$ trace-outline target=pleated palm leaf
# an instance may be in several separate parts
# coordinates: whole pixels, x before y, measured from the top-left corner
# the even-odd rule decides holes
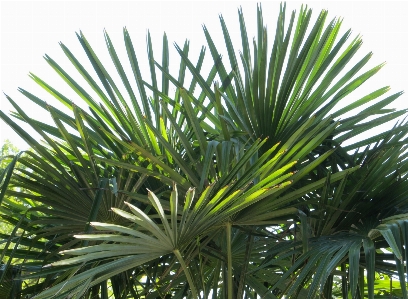
[[[11,165],[2,174],[3,219],[17,228],[6,237],[7,242],[1,258],[9,257],[2,271],[2,280],[6,282],[10,268],[29,284],[22,292],[38,298],[109,298],[209,298],[275,298],[283,296],[314,298],[319,294],[327,297],[332,289],[333,276],[339,271],[343,280],[343,298],[347,297],[347,285],[354,297],[364,292],[359,265],[368,271],[368,295],[373,298],[373,270],[391,273],[396,266],[382,262],[382,268],[376,267],[374,249],[391,247],[399,261],[403,259],[400,251],[407,238],[398,239],[398,225],[405,231],[404,217],[384,219],[405,212],[405,135],[408,127],[402,124],[385,133],[342,147],[341,143],[349,138],[405,114],[385,107],[402,93],[386,97],[351,117],[339,121],[341,116],[378,98],[388,91],[387,87],[381,88],[335,112],[335,106],[382,67],[376,67],[362,74],[357,74],[370,58],[370,53],[356,64],[349,66],[350,60],[361,45],[361,38],[356,38],[347,46],[349,30],[336,42],[342,21],[333,19],[325,28],[326,10],[320,14],[310,33],[306,34],[312,11],[302,7],[295,26],[295,13],[285,25],[285,6],[281,6],[274,43],[267,63],[267,32],[263,25],[262,10],[258,8],[258,38],[251,53],[242,11],[238,10],[242,49],[239,64],[225,22],[220,18],[230,64],[226,67],[205,26],[204,31],[214,63],[208,75],[201,72],[205,51],[203,47],[196,64],[190,61],[188,41],[182,48],[176,45],[181,61],[177,78],[169,73],[168,41],[164,34],[161,64],[155,61],[150,34],[147,39],[151,81],[143,79],[133,45],[127,29],[123,33],[132,75],[127,77],[107,32],[104,33],[108,50],[124,86],[124,91],[115,83],[82,33],[77,36],[93,67],[95,78],[62,42],[60,47],[93,91],[93,96],[49,56],[44,58],[89,107],[89,113],[82,109],[40,78],[31,73],[32,79],[69,109],[70,113],[59,110],[26,90],[20,89],[23,95],[50,113],[54,126],[30,117],[13,99],[7,97],[17,111],[12,116],[34,128],[45,141],[40,143],[0,110],[0,117],[34,149],[14,159],[25,168]],[[392,191],[397,208],[390,209],[381,200]],[[397,271],[402,281],[402,264],[397,262]],[[185,81],[187,70],[192,74],[192,82]],[[177,88],[174,95],[169,92],[171,84]],[[368,116],[380,116],[364,123]],[[162,75],[159,87],[157,72]]]

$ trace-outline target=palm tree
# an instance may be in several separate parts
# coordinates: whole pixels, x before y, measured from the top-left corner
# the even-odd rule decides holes
[[[220,21],[228,57],[226,64],[207,29],[203,27],[213,64],[208,75],[201,71],[206,51],[203,46],[197,62],[190,61],[188,40],[181,46],[174,44],[182,60],[176,77],[169,72],[168,40],[164,33],[161,63],[155,60],[149,33],[147,41],[151,80],[143,78],[129,32],[122,30],[132,74],[126,75],[108,33],[104,33],[110,55],[124,86],[123,90],[115,83],[82,32],[76,35],[94,69],[88,71],[62,42],[60,47],[88,84],[89,92],[48,55],[44,58],[89,107],[87,112],[33,73],[31,78],[70,110],[61,111],[20,87],[22,95],[50,113],[55,125],[31,117],[10,97],[6,96],[16,110],[11,116],[30,125],[43,139],[42,143],[27,133],[13,120],[0,110],[0,117],[34,149],[15,158],[1,176],[2,219],[16,228],[6,236],[1,279],[4,292],[13,292],[12,282],[23,281],[21,294],[36,298],[226,298],[330,298],[334,293],[343,298],[375,297],[375,273],[398,276],[401,283],[405,281],[404,263],[408,256],[407,242],[408,236],[405,151],[407,127],[403,120],[384,133],[367,137],[367,130],[405,115],[405,110],[398,111],[387,108],[401,93],[383,97],[390,88],[382,87],[359,99],[353,98],[353,91],[381,69],[380,65],[362,73],[361,69],[369,62],[371,52],[353,66],[349,62],[362,44],[360,36],[349,42],[350,30],[338,37],[342,20],[334,19],[326,25],[327,11],[322,11],[312,24],[312,10],[302,6],[296,21],[294,11],[287,20],[285,5],[281,5],[272,50],[268,53],[268,38],[260,5],[257,18],[258,36],[250,47],[242,10],[238,10],[242,51],[237,52],[221,15]],[[354,100],[340,109],[335,107],[347,97]],[[407,297],[405,282],[399,284],[402,297]],[[346,142],[356,135],[365,136],[354,142]],[[192,81],[186,80],[186,72],[191,72]],[[170,93],[170,85],[176,88],[175,94]],[[354,116],[342,118],[349,112]]]

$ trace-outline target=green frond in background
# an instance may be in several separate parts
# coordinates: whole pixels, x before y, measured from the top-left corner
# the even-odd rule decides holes
[[[350,40],[351,30],[341,33],[342,19],[328,20],[328,11],[323,11],[313,20],[311,9],[302,5],[298,14],[286,12],[286,4],[281,4],[275,33],[268,36],[260,4],[257,10],[257,37],[250,43],[242,10],[237,10],[241,40],[232,41],[222,15],[220,22],[225,45],[217,45],[208,29],[203,25],[208,50],[202,47],[197,60],[192,60],[188,40],[181,46],[174,44],[181,60],[177,72],[171,73],[168,38],[164,33],[160,61],[153,50],[150,32],[147,37],[149,77],[142,74],[136,50],[126,27],[123,33],[127,57],[119,57],[108,34],[104,32],[106,45],[121,82],[115,82],[81,31],[76,35],[93,68],[87,70],[63,42],[60,47],[78,72],[70,75],[47,54],[44,59],[76,93],[81,104],[72,101],[35,74],[29,76],[67,109],[61,110],[20,87],[21,94],[47,112],[53,124],[29,116],[15,100],[5,95],[15,109],[11,117],[0,111],[0,117],[33,149],[14,156],[0,174],[0,218],[15,229],[1,235],[4,246],[0,271],[1,293],[4,298],[209,298],[375,298],[396,295],[406,298],[408,223],[406,145],[407,122],[401,120],[391,129],[373,136],[368,130],[405,115],[406,111],[388,108],[402,93],[386,95],[390,88],[381,86],[361,98],[354,97],[354,91],[381,69],[382,65],[363,70],[371,58],[371,52],[355,63],[351,61],[363,42],[359,36]],[[380,274],[394,277],[389,289],[384,289]],[[202,70],[207,50],[212,61],[208,73]],[[28,125],[40,135],[41,141],[24,130],[21,123]],[[86,87],[77,84],[79,74],[87,83]],[[132,73],[125,74],[124,64],[129,64]],[[225,46],[227,57],[220,59]]]

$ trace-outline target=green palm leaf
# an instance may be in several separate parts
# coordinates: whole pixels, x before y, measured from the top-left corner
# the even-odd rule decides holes
[[[49,113],[54,125],[30,117],[16,101],[6,96],[16,110],[12,115],[17,121],[0,111],[0,117],[34,149],[14,158],[0,174],[0,218],[16,227],[11,233],[1,235],[6,248],[2,251],[1,294],[14,294],[20,278],[27,283],[22,294],[42,298],[169,298],[296,298],[327,298],[336,292],[336,281],[340,281],[341,296],[357,298],[366,292],[369,298],[375,298],[375,272],[398,275],[400,282],[405,281],[404,263],[408,259],[406,214],[407,210],[406,121],[400,121],[391,129],[373,136],[368,130],[404,116],[407,111],[388,108],[402,93],[385,96],[390,87],[381,87],[355,100],[355,91],[382,68],[383,64],[362,71],[372,57],[370,52],[352,66],[352,59],[363,43],[359,36],[350,41],[351,31],[341,32],[342,19],[328,21],[328,11],[323,11],[313,20],[311,9],[302,5],[297,18],[294,11],[287,19],[286,4],[281,4],[272,45],[268,47],[268,34],[260,4],[257,9],[257,34],[250,46],[242,8],[238,10],[240,39],[236,45],[223,16],[219,20],[227,54],[222,60],[222,48],[204,25],[204,33],[212,61],[209,73],[202,72],[206,48],[201,48],[197,61],[192,61],[189,41],[175,48],[181,59],[176,75],[172,74],[167,35],[163,34],[163,46],[160,57],[154,54],[151,34],[147,34],[148,76],[142,74],[134,45],[126,28],[122,31],[131,75],[125,73],[125,58],[119,57],[108,32],[103,32],[107,49],[124,88],[119,87],[82,32],[76,34],[96,75],[95,79],[64,43],[60,43],[63,52],[89,86],[80,86],[74,74],[70,74],[47,54],[43,57],[88,108],[87,112],[41,78],[31,73],[32,80],[66,107],[67,112],[57,109],[24,89],[19,89],[22,95]],[[44,139],[39,141],[24,130],[17,122],[25,122]],[[387,247],[394,253],[395,265],[388,263]],[[367,288],[364,285],[363,269],[367,270]],[[406,286],[401,282],[401,294],[406,297]],[[9,281],[11,271],[15,271],[17,280]]]

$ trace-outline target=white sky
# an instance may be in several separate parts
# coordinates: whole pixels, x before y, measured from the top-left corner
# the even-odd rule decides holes
[[[134,1],[130,2],[112,1],[107,2],[87,1],[1,1],[1,90],[13,98],[31,116],[41,119],[49,118],[43,109],[39,110],[17,91],[17,87],[21,87],[33,93],[49,103],[58,106],[57,100],[40,88],[27,76],[28,72],[32,72],[66,95],[75,102],[81,101],[48,65],[42,57],[46,53],[54,59],[80,83],[84,82],[72,66],[57,43],[61,40],[88,69],[90,65],[75,35],[76,31],[82,30],[84,34],[109,71],[115,72],[107,51],[102,30],[106,29],[126,70],[129,69],[121,30],[126,25],[131,36],[141,68],[147,68],[146,41],[147,28],[151,31],[156,61],[161,61],[161,43],[163,32],[166,31],[171,51],[170,61],[174,62],[177,68],[180,59],[173,49],[172,42],[177,42],[181,47],[187,37],[190,41],[190,52],[193,57],[197,57],[201,45],[206,45],[201,25],[206,24],[216,43],[224,48],[218,14],[223,15],[237,50],[241,49],[237,8],[242,6],[250,39],[256,35],[256,1],[181,1],[177,2],[167,1]],[[339,15],[344,18],[341,33],[352,27],[354,37],[359,33],[363,35],[364,45],[359,51],[361,57],[371,51],[375,53],[365,70],[386,61],[387,65],[381,72],[365,83],[361,91],[363,95],[384,86],[390,85],[392,89],[388,94],[407,89],[408,75],[408,19],[406,14],[408,2],[382,1],[302,1],[313,8],[315,18],[322,9],[328,9],[329,13],[328,21]],[[273,41],[274,29],[279,9],[279,1],[264,1],[262,5],[263,9],[264,21],[269,30],[270,46]],[[9,139],[22,150],[28,146],[0,119],[0,147],[5,139]],[[0,100],[0,109],[6,113],[13,108],[2,94]],[[401,109],[408,108],[407,95],[403,95],[394,106]],[[287,1],[288,13],[295,9],[299,12],[301,1]],[[208,65],[210,54],[208,48],[206,53]],[[150,83],[150,77],[144,76]],[[119,78],[116,83],[121,86]]]

